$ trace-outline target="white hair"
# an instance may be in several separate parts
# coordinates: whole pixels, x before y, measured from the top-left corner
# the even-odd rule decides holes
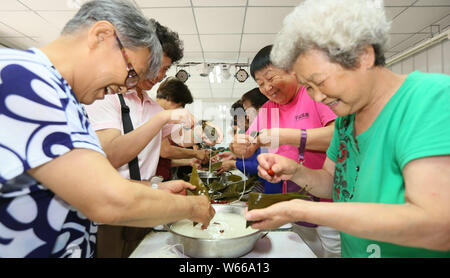
[[[62,31],[62,34],[70,34],[89,26],[93,25],[95,22],[103,20],[110,22],[114,26],[121,41],[126,48],[146,47],[150,49],[151,55],[146,78],[150,79],[154,77],[158,74],[162,58],[162,48],[156,33],[156,28],[155,24],[147,19],[138,8],[128,1],[122,0],[95,0],[84,3],[72,19],[68,21]]]
[[[390,24],[387,20],[384,9],[382,0],[307,0],[298,6],[284,19],[282,29],[277,35],[271,54],[271,60],[274,65],[287,70],[291,69],[298,56],[311,49],[318,49],[324,51],[330,58],[331,62],[336,62],[347,68],[356,67],[360,52],[366,45],[373,45],[376,57],[375,65],[385,65],[384,52],[388,43]]]

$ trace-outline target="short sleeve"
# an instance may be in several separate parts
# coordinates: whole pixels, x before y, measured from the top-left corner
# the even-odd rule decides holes
[[[115,129],[122,130],[121,113],[120,103],[117,95],[106,95],[104,99],[95,101],[89,105],[85,105],[89,120],[94,130],[110,129],[111,128]]]
[[[0,65],[0,77],[2,81],[0,85],[0,125],[3,130],[0,134],[0,155],[1,159],[0,176],[0,183],[16,177],[29,169],[37,167],[68,152],[74,148],[89,148],[103,153],[94,132],[90,127],[82,106],[75,98],[72,91],[65,81],[54,74],[45,67],[37,64],[23,62],[8,64],[4,66]]]
[[[401,169],[410,161],[416,159],[431,156],[446,155],[450,155],[450,128],[448,128],[450,121],[450,85],[447,81],[447,85],[437,90],[429,86],[426,92],[426,97],[421,94],[417,94],[411,97],[416,99],[411,100],[405,115],[403,115],[404,121],[401,129],[396,136],[396,157]]]
[[[337,158],[339,147],[340,142],[338,129],[340,125],[337,123],[336,123],[334,128],[334,132],[329,146],[326,153],[327,157],[328,157],[334,162],[338,161],[337,160]]]

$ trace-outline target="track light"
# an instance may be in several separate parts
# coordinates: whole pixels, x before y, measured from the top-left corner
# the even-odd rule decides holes
[[[235,77],[240,83],[241,81],[241,83],[246,81],[249,76],[249,75],[246,70],[241,68],[236,72]]]
[[[204,77],[208,77],[209,75],[212,71],[212,66],[210,64],[206,63],[204,63],[203,66],[202,73],[201,71],[200,76]]]
[[[184,83],[187,81],[190,76],[188,72],[187,72],[183,69],[179,70],[176,74],[175,77]]]
[[[228,80],[231,76],[230,70],[230,66],[226,64],[222,64],[221,66],[222,72],[222,77],[226,80]]]

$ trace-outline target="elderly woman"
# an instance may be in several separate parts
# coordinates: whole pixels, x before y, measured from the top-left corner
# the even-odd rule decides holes
[[[261,152],[275,153],[294,160],[312,169],[322,169],[326,156],[325,152],[329,145],[333,134],[335,115],[328,106],[313,100],[308,94],[304,86],[299,83],[294,73],[273,65],[270,56],[273,45],[268,45],[260,50],[255,56],[250,67],[251,75],[255,80],[262,94],[268,98],[267,102],[263,104],[259,110],[256,118],[252,123],[247,131],[247,135],[242,134],[235,136],[235,140],[230,146],[232,151],[240,158],[254,154],[259,147]],[[293,228],[304,237],[313,239],[307,243],[318,248],[313,248],[319,256],[340,256],[339,239],[339,233],[335,230],[325,226],[318,226],[313,223],[299,222]],[[295,192],[299,191],[299,185],[291,181],[284,181],[280,183],[264,183],[271,186],[264,191],[268,193]],[[313,201],[332,201],[312,196]],[[253,142],[252,137],[257,131],[259,134]]]
[[[0,125],[4,130],[0,134],[0,257],[93,257],[97,227],[92,221],[117,225],[148,227],[186,218],[208,225],[214,213],[207,197],[179,195],[190,185],[183,182],[173,183],[164,188],[156,189],[121,177],[108,161],[80,103],[89,104],[105,95],[111,88],[124,87],[132,89],[141,78],[152,78],[158,72],[162,53],[153,25],[130,3],[116,0],[99,0],[85,3],[73,18],[66,25],[60,37],[41,49],[32,48],[25,51],[0,49]],[[188,120],[184,124],[192,124],[189,114],[183,111],[175,113],[169,111],[158,118],[157,124]]]
[[[317,203],[298,200],[278,203],[266,209],[250,211],[246,216],[248,220],[259,221],[253,228],[264,229],[273,228],[294,220],[302,220],[333,227],[341,231],[342,257],[450,257],[450,129],[444,127],[450,122],[450,76],[414,72],[408,75],[397,75],[384,67],[384,55],[389,27],[381,1],[325,0],[307,0],[286,17],[283,27],[278,36],[271,56],[275,64],[286,69],[292,69],[313,98],[329,106],[338,116],[332,141],[327,153],[327,158],[322,169],[312,170],[283,157],[272,154],[263,154],[258,157],[260,164],[259,173],[262,177],[272,181],[290,179],[301,185],[307,185],[313,195],[334,198],[334,203]],[[267,175],[269,168],[274,172],[274,176]]]

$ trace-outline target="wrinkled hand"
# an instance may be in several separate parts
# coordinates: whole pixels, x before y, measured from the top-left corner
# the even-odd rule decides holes
[[[270,129],[264,129],[260,130],[259,134],[257,138],[257,139],[259,146],[275,148],[279,146],[279,136],[280,130],[277,128],[274,128]]]
[[[193,221],[193,222],[197,222],[202,223],[202,229],[206,229],[208,226],[211,220],[214,216],[215,215],[215,211],[213,207],[211,205],[209,198],[205,196],[201,195],[202,196],[188,196],[192,201],[193,202],[192,207],[192,215],[189,219]]]
[[[207,145],[211,146],[222,143],[224,136],[223,132],[219,127],[214,124],[210,122],[207,122],[207,126],[208,125],[203,131],[202,136],[202,141]],[[211,134],[212,128],[216,129],[215,130],[215,135]]]
[[[296,161],[290,159],[277,154],[266,153],[258,155],[257,159],[259,164],[258,167],[258,175],[262,178],[272,183],[276,183],[282,180],[290,180],[294,175],[298,169],[299,165]],[[268,172],[270,168],[274,175],[269,175]]]
[[[171,110],[164,110],[163,112],[167,113],[168,118],[168,122],[166,123],[173,124],[180,124],[186,129],[191,129],[194,125],[195,121],[194,117],[188,110],[184,109],[175,109]]]
[[[227,151],[216,155],[212,157],[212,161],[215,162],[220,161],[235,160],[236,158],[236,157],[231,151]]]
[[[217,173],[220,174],[224,172],[224,171],[228,171],[236,168],[236,160],[225,160],[227,161],[222,161],[222,162],[221,166],[217,168]]]
[[[246,158],[250,157],[257,149],[259,147],[257,143],[255,138],[248,136],[250,135],[240,134],[236,134],[234,138],[233,143],[230,144],[230,148],[232,152],[237,156],[235,157],[242,158],[242,157]]]
[[[171,180],[173,181],[162,182],[159,184],[159,188],[166,191],[170,193],[178,194],[182,195],[186,195],[186,188],[193,190],[197,187],[189,183],[182,180]]]
[[[304,220],[300,214],[292,214],[293,211],[297,212],[306,201],[300,200],[290,200],[292,201],[287,201],[276,203],[266,208],[262,209],[254,209],[250,211],[246,210],[245,216],[246,220],[257,222],[250,226],[254,229],[266,230],[274,229],[291,222],[300,221]]]
[[[200,164],[204,164],[209,163],[210,150],[206,149],[201,149],[196,151],[196,157],[200,162]]]
[[[194,166],[198,169],[202,168],[201,167],[202,162],[199,160],[195,158],[193,158],[190,162],[190,166],[194,167]]]

